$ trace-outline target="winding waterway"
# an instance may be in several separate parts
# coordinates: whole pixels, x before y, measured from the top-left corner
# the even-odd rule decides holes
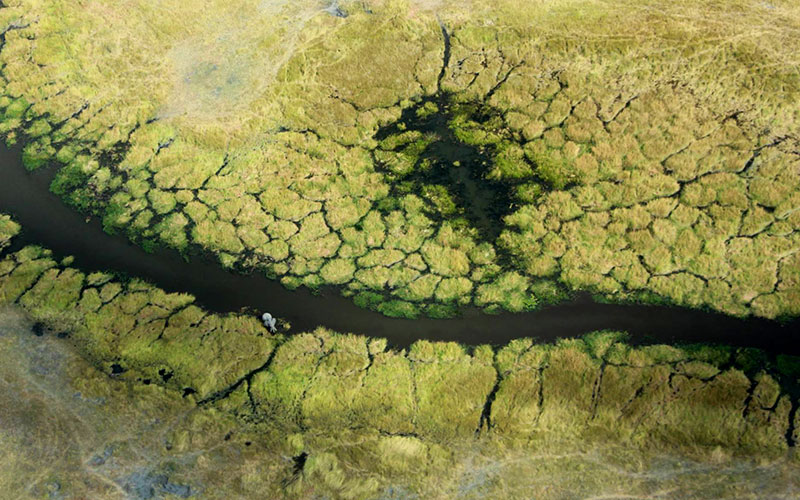
[[[219,313],[243,310],[268,311],[291,322],[293,332],[308,331],[320,325],[338,331],[386,338],[391,346],[405,347],[419,339],[454,341],[470,345],[489,344],[500,345],[519,337],[531,337],[544,341],[605,329],[628,331],[635,343],[663,342],[667,343],[704,342],[763,348],[772,352],[800,354],[800,318],[785,324],[757,318],[739,319],[713,312],[662,306],[604,304],[595,302],[584,293],[569,301],[533,312],[514,314],[487,315],[476,309],[466,309],[459,318],[440,320],[424,318],[413,320],[388,318],[378,313],[358,307],[333,288],[324,288],[316,295],[306,289],[288,290],[278,282],[257,274],[246,275],[228,271],[209,258],[193,257],[189,263],[176,252],[164,250],[149,254],[123,236],[106,234],[97,218],[87,220],[48,191],[54,171],[44,169],[31,173],[22,168],[20,149],[0,146],[0,212],[12,214],[24,229],[15,244],[37,244],[51,249],[59,256],[75,256],[75,266],[88,271],[109,270],[145,279],[170,292],[188,292],[196,297],[198,305]]]

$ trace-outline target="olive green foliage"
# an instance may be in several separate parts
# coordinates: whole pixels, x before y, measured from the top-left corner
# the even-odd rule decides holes
[[[77,207],[100,214],[108,231],[123,231],[146,247],[203,248],[229,267],[260,268],[289,286],[336,284],[365,304],[389,315],[411,317],[471,303],[493,311],[530,309],[564,295],[557,288],[589,290],[613,300],[660,300],[691,307],[708,307],[735,315],[783,316],[799,314],[798,262],[800,189],[798,171],[798,12],[791,2],[747,3],[731,0],[716,3],[559,0],[540,6],[517,1],[423,2],[339,2],[347,17],[330,16],[318,2],[215,1],[199,10],[192,2],[170,5],[168,15],[152,2],[13,0],[1,9],[0,131],[9,142],[25,137],[23,161],[29,169],[52,161],[63,165],[52,189]],[[488,207],[505,216],[494,223],[500,236],[494,240],[462,218],[471,200],[454,198],[441,184],[423,185],[415,193],[397,179],[428,167],[419,155],[438,139],[399,120],[416,102],[426,102],[409,121],[450,112],[450,128],[459,141],[488,155],[484,178],[510,187],[510,206]],[[446,92],[451,109],[443,110],[428,98]],[[401,132],[377,142],[378,130],[391,124]],[[439,20],[450,38],[448,60]]]
[[[798,463],[786,459],[740,458],[719,447],[706,456],[612,444],[592,445],[521,444],[495,433],[451,439],[445,444],[428,437],[414,436],[409,429],[411,406],[404,406],[388,415],[402,418],[367,421],[357,430],[349,430],[323,418],[309,418],[306,431],[287,432],[202,405],[158,384],[145,384],[125,376],[110,376],[85,362],[62,338],[34,335],[34,327],[17,307],[0,307],[0,379],[4,385],[0,395],[0,490],[5,498],[24,499],[57,498],[156,498],[251,499],[274,498],[305,499],[325,497],[334,499],[417,498],[581,498],[593,495],[698,498],[784,498],[797,488]],[[366,352],[353,337],[333,336],[321,331],[308,337],[321,338],[335,346],[338,361],[319,369],[303,405],[311,415],[322,416],[318,384],[333,384],[339,401],[375,402],[374,414],[378,416],[401,398],[385,391],[394,389],[396,395],[411,393],[413,384],[389,385],[385,374],[398,373],[400,357],[384,350],[369,369],[363,388],[346,380],[363,372],[345,368],[354,359],[359,368]],[[451,361],[464,355],[444,345],[420,351],[440,353]],[[762,404],[772,399],[772,385],[753,394]],[[230,404],[243,404],[248,400],[245,390],[225,398]],[[371,352],[383,351],[383,346],[371,342]],[[348,385],[357,398],[344,397]],[[286,414],[276,406],[274,416]]]
[[[745,454],[780,467],[797,467],[786,455],[797,436],[796,392],[800,362],[793,356],[770,356],[758,350],[707,346],[630,346],[622,333],[600,332],[547,345],[521,338],[498,350],[485,345],[469,349],[454,343],[419,341],[406,350],[388,349],[385,340],[335,333],[322,328],[288,337],[270,334],[253,315],[213,315],[192,304],[192,296],[169,294],[138,280],[122,281],[107,273],[84,273],[68,266],[70,259],[56,261],[46,249],[29,246],[4,255],[0,263],[0,304],[15,304],[37,323],[37,333],[58,333],[41,337],[26,335],[27,341],[68,342],[95,367],[128,386],[115,393],[158,399],[161,409],[182,408],[180,421],[164,433],[170,456],[199,453],[207,457],[200,469],[166,469],[186,477],[221,482],[219,488],[249,497],[261,488],[281,489],[287,497],[373,498],[401,486],[408,495],[459,497],[497,495],[512,499],[559,482],[557,472],[543,473],[540,459],[590,471],[591,476],[559,483],[567,496],[586,489],[652,493],[663,485],[625,481],[628,470],[660,466],[663,452],[717,465],[714,473],[727,478],[727,467]],[[208,453],[220,446],[239,458],[247,443],[257,444],[246,462],[260,469],[235,484],[210,471],[240,466],[239,460]],[[0,452],[6,462],[20,468],[34,451],[18,451],[17,441],[5,440]],[[721,480],[716,496],[740,497],[750,490],[750,480]],[[678,465],[668,476],[688,492],[711,487],[708,482],[688,482]],[[105,387],[95,375],[80,379],[86,397]],[[302,467],[271,457],[304,457]],[[6,234],[20,229],[5,217]],[[80,481],[81,488],[100,488],[92,481]],[[52,462],[54,467],[72,460],[71,455]],[[535,484],[513,478],[539,477]],[[94,434],[79,446],[106,436]]]
[[[0,310],[0,354],[4,360],[0,367],[0,462],[0,494],[4,499],[81,498],[124,500],[135,498],[181,498],[188,492],[192,497],[205,499],[258,498],[258,492],[278,490],[281,480],[292,475],[292,464],[281,461],[280,455],[291,451],[281,437],[262,432],[257,436],[231,417],[214,410],[201,409],[178,392],[154,384],[108,376],[108,367],[94,368],[63,340],[53,336],[36,336],[35,328],[18,309],[4,306]],[[258,439],[258,446],[247,446]]]
[[[69,333],[72,340],[89,357],[107,363],[117,361],[123,369],[137,373],[140,378],[163,383],[169,387],[193,390],[200,397],[206,397],[223,390],[244,374],[256,368],[274,347],[276,340],[267,334],[257,318],[245,315],[212,316],[192,304],[193,298],[185,294],[168,294],[136,279],[122,283],[103,273],[87,274],[60,266],[52,257],[50,251],[35,247],[26,247],[0,261],[0,303],[19,303],[38,321],[45,323],[58,332]],[[252,356],[246,359],[241,357],[240,352],[250,352]]]
[[[21,230],[21,226],[14,221],[10,216],[4,214],[0,214],[0,250],[4,249],[5,247],[9,245],[13,237],[17,235]]]
[[[458,344],[418,341],[406,351],[387,350],[386,341],[336,333],[323,329],[287,337],[270,335],[254,315],[213,315],[192,304],[193,298],[184,294],[168,294],[139,280],[121,281],[106,273],[86,274],[55,261],[48,250],[27,246],[0,261],[0,303],[21,305],[33,319],[55,332],[67,333],[73,344],[100,368],[116,364],[132,379],[186,391],[203,404],[219,404],[226,409],[292,432],[308,429],[361,431],[368,428],[390,435],[411,435],[440,444],[486,432],[533,440],[615,440],[646,447],[652,445],[721,447],[775,454],[786,450],[792,399],[787,391],[800,372],[796,359],[784,355],[773,360],[758,351],[713,347],[629,346],[621,333],[602,332],[549,345],[534,344],[530,339],[517,340],[496,351],[485,345],[468,350]]]

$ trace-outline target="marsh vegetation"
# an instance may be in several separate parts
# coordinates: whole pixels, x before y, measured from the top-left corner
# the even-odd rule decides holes
[[[157,495],[179,492],[220,499],[236,492],[246,498],[279,491],[288,498],[309,498],[323,493],[334,498],[377,498],[388,495],[455,498],[496,494],[510,498],[555,491],[566,497],[603,491],[650,494],[668,490],[699,498],[709,494],[733,498],[762,494],[765,473],[775,494],[792,487],[796,463],[792,453],[799,437],[800,358],[753,349],[703,345],[630,345],[623,333],[605,331],[546,345],[522,338],[502,347],[467,347],[451,342],[418,341],[406,350],[388,348],[385,340],[332,332],[323,328],[290,336],[271,334],[255,314],[212,314],[194,305],[191,295],[164,292],[143,282],[106,273],[83,273],[39,247],[7,247],[21,227],[3,216],[0,237],[7,251],[0,262],[0,347],[7,356],[23,347],[29,353],[3,364],[6,397],[27,386],[23,406],[3,399],[0,414],[13,416],[0,452],[10,467],[0,477],[8,490],[47,494],[54,487],[67,494],[95,491],[108,495]],[[115,433],[109,422],[136,420],[157,413],[155,424],[136,423],[136,431]],[[48,456],[47,477],[24,472],[43,456]],[[54,427],[23,416],[49,400],[44,416]],[[73,452],[52,459],[52,442],[65,443]],[[53,355],[67,348],[81,355]],[[81,400],[75,401],[73,386],[80,388]],[[642,466],[655,475],[641,477]],[[102,424],[103,432],[84,429]],[[151,433],[144,441],[134,432]],[[33,376],[25,363],[35,363]]]
[[[331,434],[315,428],[291,432],[253,423],[208,406],[198,407],[192,397],[123,374],[108,376],[108,371],[89,364],[62,339],[39,333],[18,308],[0,307],[0,421],[1,488],[5,495],[15,499],[54,498],[155,499],[194,498],[210,499],[279,497],[303,499],[325,495],[331,498],[527,498],[531,493],[561,498],[605,494],[678,495],[684,498],[745,498],[786,495],[797,487],[797,464],[784,458],[742,458],[722,447],[710,453],[637,449],[610,443],[548,446],[509,441],[491,434],[439,441],[428,437],[390,435],[368,428]]]
[[[252,314],[215,315],[195,306],[190,295],[164,292],[138,280],[121,280],[108,273],[85,273],[53,260],[47,250],[28,246],[0,260],[0,301],[21,306],[40,325],[36,328],[66,337],[97,367],[118,376],[171,388],[195,399],[201,405],[219,406],[291,429],[374,428],[393,435],[414,434],[438,439],[492,432],[514,435],[549,434],[562,437],[596,433],[599,438],[626,438],[642,444],[660,440],[677,446],[689,441],[698,445],[781,451],[794,444],[794,392],[799,372],[797,357],[769,354],[754,349],[704,346],[630,346],[622,333],[600,332],[547,346],[523,338],[497,350],[487,345],[470,348],[453,343],[418,341],[406,350],[389,349],[385,340],[331,332],[323,328],[290,336],[274,335]],[[688,424],[681,412],[708,412],[708,416]],[[19,228],[5,224],[6,238]],[[656,412],[652,410],[663,405],[676,409]],[[570,417],[560,414],[569,407]]]
[[[62,164],[53,189],[74,205],[102,216],[108,231],[122,231],[149,249],[163,244],[186,252],[209,251],[225,266],[263,272],[291,287],[333,284],[360,304],[394,316],[450,316],[466,304],[493,310],[521,311],[559,300],[572,290],[586,290],[613,301],[662,302],[772,318],[798,314],[798,173],[795,63],[797,16],[789,4],[696,6],[604,2],[590,7],[591,17],[575,16],[581,2],[561,2],[542,9],[521,8],[512,2],[427,5],[416,3],[339,3],[336,8],[347,17],[331,15],[316,3],[224,2],[213,6],[215,24],[197,9],[164,17],[157,9],[99,3],[89,10],[71,3],[19,0],[4,7],[2,128],[9,140],[24,139],[26,165]],[[110,71],[80,72],[80,63],[87,61]],[[85,27],[100,25],[106,30],[87,39]]]
[[[585,290],[607,301],[661,303],[776,319],[800,315],[800,73],[800,11],[794,2],[567,0],[538,4],[515,1],[212,1],[196,2],[9,0],[0,3],[0,132],[8,144],[21,143],[25,167],[58,169],[50,189],[71,205],[102,220],[106,231],[125,235],[146,249],[173,247],[189,258],[202,251],[229,269],[266,275],[291,288],[333,285],[357,304],[393,317],[451,317],[468,305],[492,312],[530,310]],[[1,486],[42,496],[67,486],[80,494],[203,494],[252,496],[271,490],[295,498],[510,497],[537,492],[566,498],[599,493],[739,498],[796,488],[800,362],[796,356],[728,346],[631,344],[623,332],[603,331],[547,344],[521,338],[504,345],[469,346],[421,340],[401,350],[380,339],[319,328],[290,336],[270,333],[254,313],[210,313],[186,293],[169,293],[143,280],[83,268],[41,246],[12,244],[21,226],[0,214],[0,296],[2,353],[25,355],[2,366],[2,383],[27,387],[19,409],[0,393],[1,413],[16,425],[3,431]],[[42,358],[81,390],[111,401],[107,414],[128,422],[151,415],[160,439],[101,449],[114,433],[91,436],[80,427],[111,421],[63,397],[72,386],[36,385],[21,367],[32,349],[17,333],[29,330],[43,342],[42,352],[69,344],[68,372],[51,356]],[[18,483],[44,458],[76,481],[41,479],[27,490]],[[60,458],[24,446],[37,427],[70,452]],[[154,457],[146,468],[135,469],[136,456]],[[71,441],[59,431],[77,429]]]

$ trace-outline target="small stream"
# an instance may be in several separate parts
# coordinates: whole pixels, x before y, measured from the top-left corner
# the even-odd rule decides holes
[[[501,345],[519,337],[532,337],[542,341],[551,341],[557,338],[578,336],[591,331],[610,329],[630,332],[633,343],[714,343],[761,348],[775,353],[800,354],[800,318],[785,324],[758,318],[738,319],[717,313],[676,307],[636,305],[613,305],[594,302],[588,294],[579,294],[572,300],[530,313],[487,315],[476,309],[466,309],[460,318],[441,320],[423,318],[412,320],[388,318],[378,313],[357,307],[334,288],[323,288],[317,295],[304,288],[292,291],[260,274],[245,275],[227,271],[210,258],[195,257],[188,263],[175,251],[164,250],[149,254],[123,236],[106,235],[98,218],[90,219],[68,207],[48,190],[54,171],[45,169],[30,173],[22,167],[20,148],[9,149],[0,144],[0,212],[12,214],[24,229],[14,244],[37,244],[53,250],[57,256],[75,256],[75,266],[87,271],[110,270],[145,279],[167,291],[192,293],[198,305],[219,313],[247,310],[268,311],[291,322],[293,332],[303,332],[322,326],[338,331],[386,338],[392,347],[406,347],[418,339],[458,342],[469,345],[489,344]]]

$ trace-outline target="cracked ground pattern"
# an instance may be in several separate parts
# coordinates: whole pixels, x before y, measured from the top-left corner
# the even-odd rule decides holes
[[[0,310],[0,351],[6,361],[0,367],[0,455],[4,466],[0,474],[0,486],[6,499],[48,498],[53,499],[90,498],[141,500],[188,498],[320,498],[477,498],[496,497],[601,498],[605,497],[690,498],[790,498],[797,489],[797,465],[782,459],[762,458],[760,462],[728,455],[719,448],[711,461],[660,450],[635,452],[607,444],[597,446],[585,442],[581,450],[502,447],[485,432],[481,439],[449,440],[446,445],[436,438],[369,430],[340,432],[334,442],[325,433],[250,427],[213,408],[197,407],[192,400],[154,384],[144,385],[120,375],[110,376],[89,365],[62,340],[50,335],[40,336],[21,310],[4,305]]]
[[[21,142],[27,168],[59,166],[53,190],[76,207],[102,217],[107,230],[124,233],[147,249],[162,246],[215,255],[224,266],[267,273],[289,287],[335,285],[360,304],[393,316],[449,316],[465,305],[521,311],[559,300],[573,290],[588,290],[614,301],[664,302],[778,319],[800,313],[800,155],[798,151],[798,8],[790,2],[724,2],[700,7],[691,2],[547,2],[294,2],[227,0],[198,9],[192,2],[6,0],[0,3],[0,131],[9,143]],[[185,294],[167,293],[142,281],[75,269],[43,247],[11,245],[20,227],[8,216],[0,216],[1,349],[11,361],[0,369],[2,488],[32,497],[67,498],[96,494],[111,498],[262,497],[266,490],[291,498],[519,498],[534,495],[550,498],[791,498],[796,495],[800,362],[793,356],[730,347],[630,345],[622,333],[600,332],[547,345],[523,338],[500,348],[419,341],[406,350],[387,349],[386,341],[320,330],[290,336],[270,335],[251,314],[210,314]],[[152,429],[145,439],[85,431],[94,427]]]
[[[6,252],[0,264],[0,348],[9,361],[0,372],[1,455],[7,465],[0,477],[4,491],[19,492],[16,497],[78,498],[91,493],[118,498],[258,498],[267,491],[289,498],[402,498],[529,497],[533,492],[551,498],[588,498],[600,494],[651,497],[790,498],[797,490],[794,451],[799,435],[800,358],[745,348],[703,346],[629,345],[622,333],[598,332],[548,345],[521,338],[501,348],[418,341],[407,350],[387,349],[386,341],[322,330],[288,336],[271,334],[251,315],[209,313],[192,304],[191,296],[165,292],[134,279],[124,281],[104,273],[86,274],[53,259],[50,251],[30,246],[15,251],[10,244],[20,228],[9,217],[1,217],[0,245]]]
[[[163,16],[159,7],[140,2],[46,2],[15,0],[2,7],[2,130],[12,140],[24,140],[26,165],[62,164],[52,189],[76,206],[102,216],[107,230],[124,232],[145,247],[168,246],[187,252],[210,252],[226,266],[268,273],[289,287],[335,285],[361,305],[395,316],[448,316],[464,305],[519,311],[558,301],[573,290],[587,290],[615,301],[663,302],[773,318],[800,313],[800,236],[800,157],[797,138],[796,9],[782,2],[769,9],[749,4],[682,15],[693,6],[605,2],[593,7],[597,20],[569,15],[581,2],[562,2],[548,7],[520,9],[511,1],[489,8],[481,3],[340,3],[335,12],[311,2],[224,2],[207,11]],[[607,26],[622,11],[631,19],[611,38]]]
[[[624,333],[603,332],[547,346],[523,338],[496,350],[486,345],[469,349],[454,343],[419,341],[406,351],[387,349],[385,340],[333,333],[324,329],[290,336],[269,334],[257,319],[247,314],[216,315],[193,305],[192,296],[165,292],[137,280],[121,281],[106,273],[85,274],[52,259],[48,250],[28,246],[0,260],[0,300],[23,307],[42,331],[66,337],[91,361],[108,373],[175,389],[201,406],[222,404],[229,410],[263,421],[272,421],[301,430],[369,427],[393,435],[416,435],[443,439],[492,431],[510,434],[583,434],[590,428],[633,441],[655,440],[780,451],[796,443],[797,357],[769,354],[751,348],[643,346],[626,345]],[[6,241],[20,228],[5,218]],[[695,415],[696,423],[686,426],[687,412]]]

